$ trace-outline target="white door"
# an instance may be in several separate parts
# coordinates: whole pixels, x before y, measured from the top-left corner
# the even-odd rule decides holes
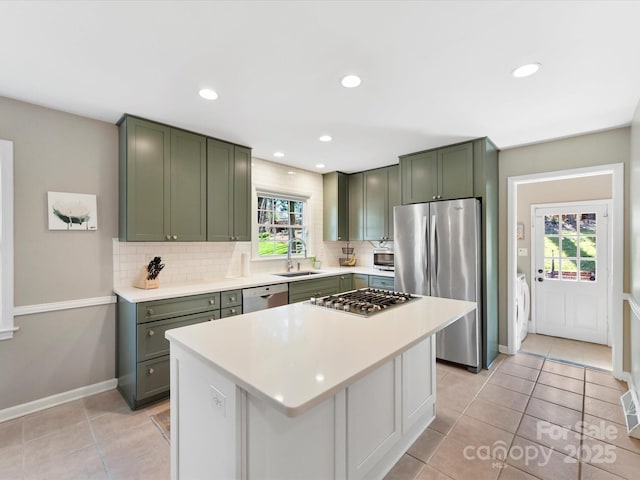
[[[537,333],[602,344],[607,344],[608,340],[608,230],[607,203],[574,204],[551,207],[533,207],[533,233],[532,292],[534,296],[535,329]]]

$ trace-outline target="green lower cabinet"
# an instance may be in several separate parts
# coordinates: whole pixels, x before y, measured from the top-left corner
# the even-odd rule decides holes
[[[170,382],[169,361],[170,345],[164,334],[168,330],[242,314],[242,299],[240,290],[229,291],[146,302],[132,303],[118,297],[117,314],[117,365],[118,389],[130,407],[134,410],[144,405],[169,396]]]
[[[353,289],[358,289],[367,288],[369,285],[369,276],[365,274],[353,274]]]
[[[339,289],[338,277],[334,276],[324,278],[304,280],[289,283],[289,304],[308,300],[312,297],[321,297],[338,293]]]
[[[348,291],[353,290],[353,274],[343,274],[345,275],[340,275],[338,278],[338,291],[339,293]]]
[[[371,288],[381,289],[395,291],[395,286],[394,277],[376,276],[370,275],[368,281],[368,286]]]

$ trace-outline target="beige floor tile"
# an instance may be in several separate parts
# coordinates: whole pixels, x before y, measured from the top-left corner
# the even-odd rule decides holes
[[[114,389],[109,391],[87,397],[82,400],[88,417],[91,418],[107,413],[113,412],[127,407],[126,403],[118,391]]]
[[[529,352],[546,356],[549,352],[553,343],[553,338],[542,335],[534,334],[528,334],[521,346],[521,351],[525,352]]]
[[[537,384],[532,393],[533,397],[573,409],[581,412],[583,409],[583,397],[582,395],[542,384]]]
[[[491,403],[477,397],[465,412],[466,415],[511,433],[515,433],[522,417],[522,413],[502,406]]]
[[[109,474],[110,480],[170,480],[170,468],[169,455],[160,452],[156,452],[138,458],[135,462],[126,464],[120,464],[109,470]]]
[[[512,409],[523,413],[529,400],[528,396],[515,391],[506,389],[494,384],[489,383],[479,392],[478,397],[490,403],[492,403]]]
[[[19,444],[0,449],[0,480],[8,480],[23,479],[23,444]]]
[[[578,431],[582,417],[581,412],[535,398],[531,398],[526,410],[526,414],[566,428],[572,429]]]
[[[509,464],[532,475],[541,479],[556,480],[576,480],[578,477],[579,466],[576,460],[559,453],[537,443],[524,439],[520,437],[516,437],[511,448],[507,462]]]
[[[384,480],[413,480],[421,471],[425,465],[420,461],[406,454],[404,454],[384,478]]]
[[[584,351],[582,347],[576,346],[565,345],[561,346],[554,343],[551,348],[547,356],[550,359],[573,362],[573,363],[584,364]]]
[[[87,479],[96,480],[108,480],[108,476],[95,445],[93,445],[69,454],[54,457],[31,468],[25,468],[25,480],[40,480],[63,479],[83,480]]]
[[[547,385],[580,394],[584,394],[584,381],[560,375],[548,372],[543,370],[538,378],[538,382]]]
[[[584,425],[584,433],[589,436],[601,441],[612,444],[638,454],[640,454],[640,439],[633,438],[628,435],[625,426],[597,417],[585,414],[583,419]]]
[[[454,438],[447,437],[443,442],[429,462],[429,466],[447,475],[456,480],[496,480],[501,470],[502,463],[493,459],[480,459],[476,451],[467,448],[469,445]]]
[[[535,382],[521,378],[505,374],[498,371],[490,377],[489,382],[490,383],[497,385],[510,390],[516,391],[523,394],[530,395],[535,385]]]
[[[584,402],[584,413],[590,415],[608,420],[617,423],[621,425],[625,425],[625,420],[623,410],[621,404],[617,405],[604,401],[589,397],[585,397]]]
[[[537,480],[537,478],[527,473],[522,471],[511,465],[505,465],[499,477],[499,480]]]
[[[527,439],[553,449],[558,452],[568,456],[577,457],[579,450],[581,437],[580,433],[551,423],[547,421],[532,417],[525,414],[517,432],[517,436]]]
[[[619,403],[621,406],[620,396],[624,393],[619,390],[614,388],[609,387],[586,382],[585,387],[585,396],[589,397],[594,398],[618,405]]]
[[[147,406],[139,411],[144,411],[147,415],[152,416],[150,415],[155,415],[169,408],[170,408],[170,399],[167,398],[158,402],[153,403]]]
[[[76,400],[43,411],[28,415],[24,417],[24,438],[26,442],[34,439],[57,431],[61,429],[87,420],[86,412],[83,405],[82,400]]]
[[[588,464],[582,462],[581,467],[581,475],[580,480],[624,480],[618,476],[605,471]]]
[[[513,363],[535,369],[540,370],[544,362],[544,358],[537,356],[524,353],[519,353],[513,356],[509,356],[503,361],[506,363]]]
[[[609,387],[609,388],[613,388],[624,392],[628,390],[628,386],[626,382],[617,379],[609,372],[603,372],[595,370],[589,369],[585,369],[585,379],[587,382]]]
[[[444,434],[448,434],[451,430],[461,414],[461,413],[449,408],[443,406],[443,402],[438,398],[436,405],[436,416],[428,428],[430,428]]]
[[[511,375],[516,377],[523,378],[530,381],[535,381],[539,374],[539,369],[535,368],[531,368],[524,366],[505,360],[500,367],[498,371],[502,373]]]
[[[584,459],[590,464],[596,467],[624,478],[632,480],[637,479],[640,475],[640,455],[619,447],[599,441],[588,436],[583,439],[583,454],[586,454]]]
[[[465,415],[462,415],[447,438],[451,438],[470,446],[479,447],[490,447],[497,444],[508,446],[512,441],[514,434]],[[503,460],[503,458],[498,458],[498,460]],[[495,451],[499,453],[497,449]]]
[[[64,456],[87,447],[96,445],[87,420],[85,421],[72,426],[63,428],[52,434],[37,438],[24,444],[24,459],[25,471],[29,472],[37,470],[37,466],[56,458]]]
[[[584,380],[585,371],[584,367],[580,367],[554,361],[546,360],[541,370],[555,374],[573,378],[579,380]]]
[[[452,480],[452,478],[433,468],[426,464],[420,473],[415,480]]]
[[[597,356],[588,358],[585,356],[584,364],[588,367],[592,367],[597,369],[601,369],[609,371],[612,371],[612,359],[608,357],[601,357]]]
[[[100,443],[99,447],[108,470],[113,478],[128,472],[132,475],[150,469],[152,465],[147,463],[154,458],[159,459],[166,457],[168,462],[169,447],[159,431],[151,422],[146,422],[140,426],[128,429],[126,435],[112,437],[105,443]]]
[[[150,421],[149,416],[143,411],[132,411],[127,406],[115,412],[107,413],[91,419],[90,423],[98,444],[102,445],[108,442],[115,436],[119,436],[131,429],[139,426]]]
[[[475,390],[466,390],[462,387],[455,386],[444,384],[437,393],[437,402],[446,406],[450,409],[460,413],[464,412],[476,396],[477,394]]]
[[[6,422],[0,423],[0,449],[23,444],[23,418],[17,418],[19,419],[11,420]]]
[[[408,453],[424,463],[427,463],[445,437],[445,435],[428,427],[418,438],[409,449]]]

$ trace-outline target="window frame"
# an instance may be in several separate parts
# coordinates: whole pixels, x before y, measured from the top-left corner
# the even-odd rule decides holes
[[[309,231],[309,221],[308,223],[309,209],[308,202],[310,197],[280,191],[278,192],[262,189],[256,189],[256,194],[254,198],[254,203],[252,227],[254,231],[252,246],[252,260],[280,260],[288,258],[286,254],[282,254],[260,255],[259,250],[260,241],[259,238],[259,229],[261,225],[258,222],[258,197],[266,197],[289,201],[298,201],[303,203],[302,212],[302,223],[301,227],[302,235],[302,239],[308,247]],[[291,258],[305,258],[306,252],[306,248],[303,253],[295,253],[291,254]],[[297,225],[294,225],[298,231]],[[288,232],[291,232],[291,227]]]
[[[5,340],[13,338],[13,334],[17,329],[14,325],[14,289],[13,230],[13,222],[14,200],[13,196],[14,186],[13,170],[14,164],[14,146],[12,141],[0,139],[0,263],[0,340]]]

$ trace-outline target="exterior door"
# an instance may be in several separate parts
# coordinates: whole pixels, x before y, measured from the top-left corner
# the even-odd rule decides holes
[[[532,292],[534,297],[535,332],[543,334],[602,344],[608,344],[608,231],[607,204],[602,203],[575,204],[552,207],[533,207],[534,222],[533,227]]]

